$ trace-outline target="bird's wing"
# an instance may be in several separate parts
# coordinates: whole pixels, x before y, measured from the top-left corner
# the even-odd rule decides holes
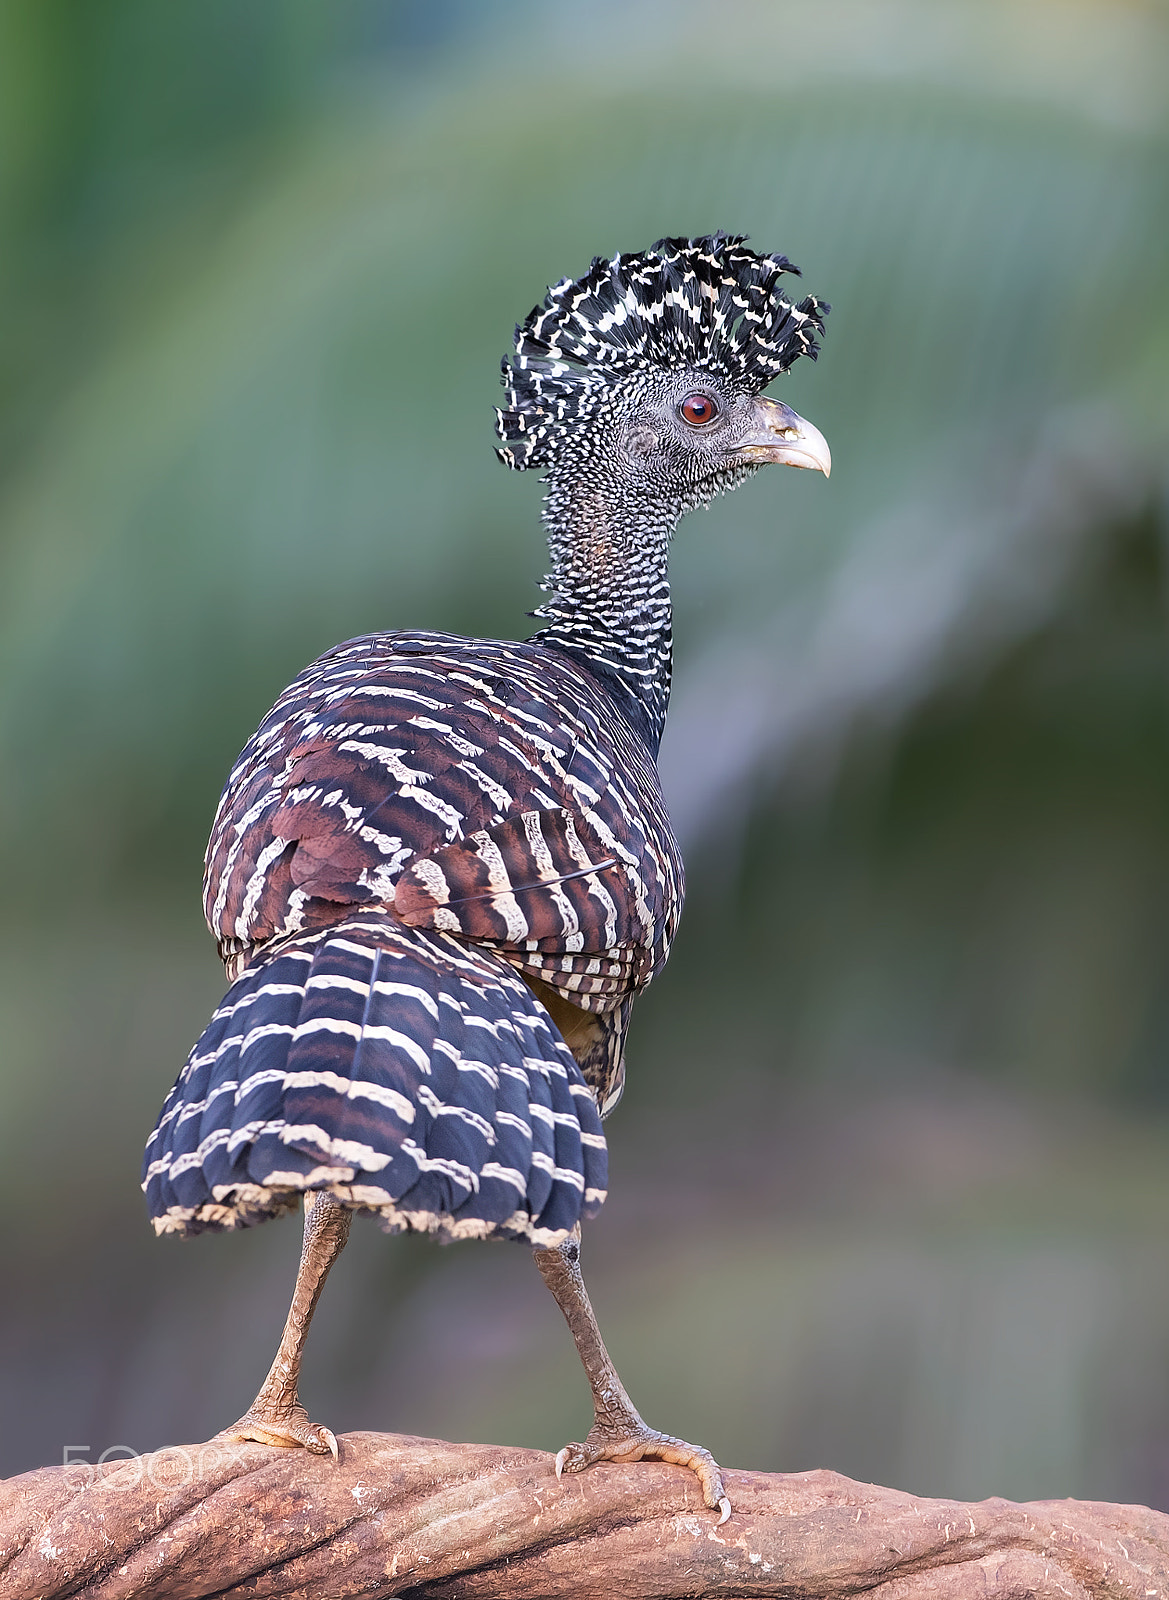
[[[511,815],[493,827],[476,830],[458,842],[412,858],[396,882],[393,903],[399,918],[412,925],[432,927],[478,941],[505,946],[600,952],[620,944],[645,942],[645,932],[628,897],[618,854],[607,851],[583,815],[558,807]]]
[[[341,647],[307,669],[282,697],[238,762],[224,793],[208,853],[205,910],[225,956],[243,965],[256,947],[302,929],[326,926],[355,906],[382,906],[399,921],[497,947],[514,965],[599,1010],[648,981],[664,960],[680,902],[680,869],[651,766],[644,772],[631,735],[591,707],[587,685],[574,698],[565,667],[546,668],[523,646],[472,647],[440,641],[412,651],[395,650],[391,634]]]

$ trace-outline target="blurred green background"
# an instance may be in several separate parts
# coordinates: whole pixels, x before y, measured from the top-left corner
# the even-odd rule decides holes
[[[329,0],[6,0],[0,7],[0,1209],[0,1470],[206,1437],[245,1409],[274,1350],[299,1247],[295,1220],[236,1236],[155,1242],[136,1186],[141,1143],[223,981],[198,905],[202,847],[227,766],[285,680],[325,646],[371,628],[420,625],[522,637],[543,560],[536,484],[502,472],[491,453],[499,355],[544,286],[601,254],[722,226],[789,253],[834,308],[820,365],[801,363],[780,392],[831,439],[834,477],[770,472],[682,526],[675,553],[679,674],[662,772],[691,866],[691,898],[672,966],[638,1011],[626,1102],[611,1123],[612,1199],[585,1243],[593,1295],[624,1380],[651,1422],[706,1444],[729,1466],[843,1471],[932,1495],[1169,1500],[1169,10],[1151,0],[595,0]],[[310,1342],[302,1393],[318,1421],[554,1448],[588,1428],[587,1392],[566,1330],[523,1250],[386,1239],[366,1224],[335,1271]]]

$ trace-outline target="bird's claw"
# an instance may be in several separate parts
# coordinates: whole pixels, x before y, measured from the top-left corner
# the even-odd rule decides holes
[[[638,1426],[617,1433],[595,1425],[584,1443],[571,1443],[560,1450],[555,1457],[555,1473],[560,1480],[565,1472],[577,1473],[598,1462],[628,1463],[646,1459],[661,1460],[689,1468],[699,1479],[706,1505],[720,1512],[718,1526],[724,1524],[731,1516],[731,1503],[725,1492],[720,1467],[708,1451],[652,1429],[638,1419]]]
[[[303,1406],[297,1403],[291,1407],[273,1408],[254,1406],[236,1423],[218,1435],[221,1439],[242,1442],[258,1442],[281,1448],[302,1448],[314,1455],[331,1455],[335,1461],[340,1459],[337,1438],[329,1428],[311,1423]]]

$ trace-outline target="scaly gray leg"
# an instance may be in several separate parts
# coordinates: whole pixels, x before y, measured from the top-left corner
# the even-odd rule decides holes
[[[577,1472],[598,1461],[631,1462],[643,1459],[656,1459],[688,1467],[698,1475],[707,1506],[720,1510],[719,1526],[729,1518],[731,1509],[718,1464],[707,1451],[648,1427],[627,1396],[601,1336],[580,1269],[580,1226],[558,1247],[534,1250],[534,1258],[544,1280],[558,1302],[571,1331],[592,1390],[595,1421],[584,1443],[570,1443],[556,1456],[556,1473]]]
[[[303,1246],[293,1298],[278,1351],[269,1372],[253,1404],[238,1422],[224,1431],[219,1437],[286,1447],[302,1446],[312,1453],[338,1455],[337,1441],[330,1429],[312,1424],[297,1395],[302,1350],[308,1328],[329,1270],[347,1241],[353,1214],[328,1195],[320,1192],[306,1195]]]

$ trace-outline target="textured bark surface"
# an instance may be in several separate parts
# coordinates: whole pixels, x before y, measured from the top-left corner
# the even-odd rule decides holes
[[[853,1482],[830,1472],[726,1474],[735,1514],[720,1530],[689,1471],[659,1464],[603,1465],[557,1484],[550,1456],[539,1452],[362,1433],[342,1437],[339,1461],[251,1444],[189,1446],[99,1468],[82,1465],[41,1469],[0,1485],[0,1597],[11,1600],[237,1597],[446,1596],[455,1600],[715,1596],[839,1597],[864,1593],[882,1600],[1013,1600],[1023,1597],[1169,1599],[1169,1516],[1143,1508],[1065,1501],[1020,1505],[996,1499],[966,1506]]]

